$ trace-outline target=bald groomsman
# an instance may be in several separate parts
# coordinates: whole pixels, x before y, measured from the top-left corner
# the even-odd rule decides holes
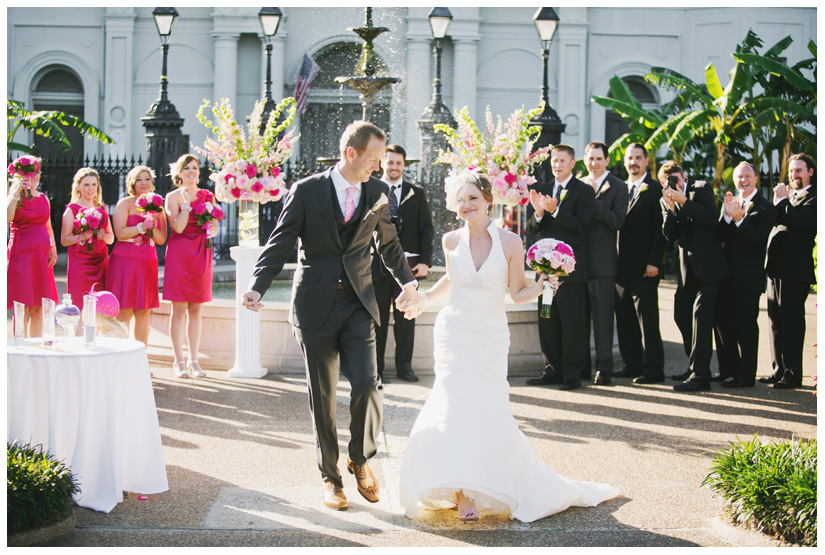
[[[774,188],[774,202],[776,210],[776,224],[769,239],[766,266],[768,277],[768,314],[771,325],[771,347],[773,370],[772,376],[760,378],[760,382],[773,384],[774,388],[785,389],[800,387],[802,383],[802,355],[805,331],[805,304],[811,285],[816,282],[812,253],[817,232],[816,215],[816,166],[813,158],[805,154],[795,154],[790,159],[789,174],[791,185],[780,184]]]
[[[715,337],[720,376],[711,380],[722,381],[722,386],[728,388],[753,387],[756,380],[759,328],[757,323],[760,297],[765,290],[765,277],[764,263],[768,239],[775,222],[776,212],[771,202],[762,195],[757,188],[758,178],[753,167],[745,161],[734,168],[733,179],[739,194],[735,198],[730,191],[726,194],[717,230],[720,239],[724,244],[725,255],[731,272],[730,276],[720,281],[716,312]]]
[[[610,385],[613,368],[613,352],[615,284],[618,269],[617,234],[627,216],[628,188],[624,182],[606,170],[609,158],[607,145],[600,142],[592,142],[586,146],[584,161],[588,170],[588,176],[582,180],[592,186],[596,197],[592,220],[587,229],[587,251],[590,279],[588,285],[589,312],[587,336],[590,337],[590,323],[592,319],[596,358],[595,362],[596,374],[593,383],[597,385]],[[584,378],[589,381],[591,372],[591,356],[588,348]]]

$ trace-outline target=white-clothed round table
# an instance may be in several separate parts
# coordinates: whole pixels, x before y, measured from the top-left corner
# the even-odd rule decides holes
[[[81,337],[56,343],[54,349],[44,346],[41,339],[30,339],[20,346],[9,341],[7,356],[7,440],[38,445],[69,467],[79,482],[80,490],[74,497],[78,505],[100,511],[109,512],[122,500],[122,491],[151,494],[167,491],[168,485],[154,396],[144,344],[135,340],[97,337],[93,347],[83,346]]]

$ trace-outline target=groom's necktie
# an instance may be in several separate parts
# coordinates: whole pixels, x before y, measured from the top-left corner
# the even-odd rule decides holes
[[[346,209],[344,217],[346,224],[351,219],[355,211],[356,206],[355,199],[355,195],[358,190],[357,186],[351,186],[347,188]]]
[[[396,194],[396,189],[400,187],[400,185],[395,185],[390,188],[389,203],[389,213],[391,217],[397,215],[398,204],[398,200]]]

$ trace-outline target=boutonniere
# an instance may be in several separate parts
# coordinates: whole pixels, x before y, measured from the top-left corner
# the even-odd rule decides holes
[[[648,186],[647,184],[643,184],[639,189],[637,195],[642,193],[648,190]]]
[[[407,200],[409,199],[415,194],[413,189],[411,187],[408,193],[405,198],[401,201],[401,205],[402,204]]]
[[[561,192],[560,194],[560,198],[559,203],[563,202],[565,199],[567,195],[568,191],[565,187]]]
[[[689,200],[693,201],[695,196],[695,191],[692,191],[688,193],[688,196]]]
[[[796,200],[798,200],[804,198],[806,195],[807,197],[808,191],[806,190],[804,191],[802,191],[796,194]]]
[[[386,194],[382,193],[377,202],[373,204],[369,211],[364,218],[365,219],[372,214],[376,212],[383,206],[388,204],[388,198]]]
[[[602,185],[602,186],[599,190],[596,196],[598,197],[600,195],[610,189],[610,184],[605,181]]]

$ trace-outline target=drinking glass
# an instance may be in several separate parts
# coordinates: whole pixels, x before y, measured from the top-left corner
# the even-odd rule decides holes
[[[55,301],[47,298],[42,298],[42,334],[43,340],[46,345],[52,345],[55,340]]]
[[[24,342],[25,334],[25,304],[15,301],[14,302],[14,338],[15,344],[21,344]]]
[[[89,295],[84,295],[83,316],[83,329],[84,345],[89,346],[93,346],[95,341],[96,309],[96,297]]]

